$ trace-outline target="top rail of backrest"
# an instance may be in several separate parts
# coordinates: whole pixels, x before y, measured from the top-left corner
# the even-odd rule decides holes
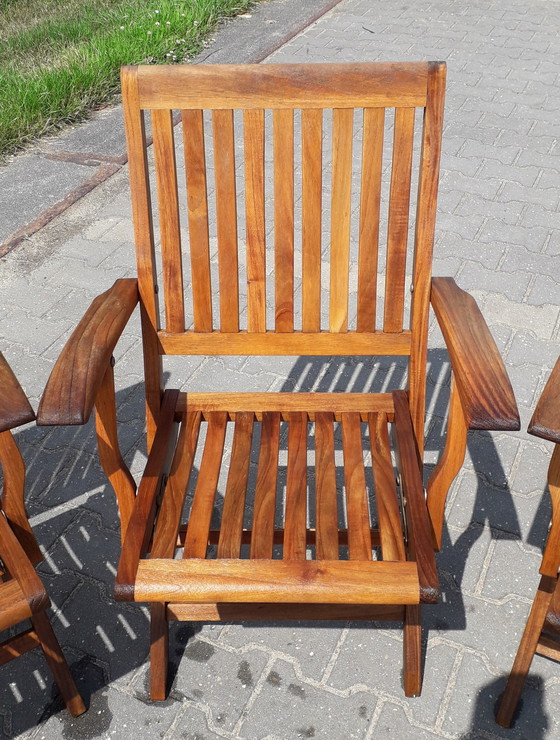
[[[146,65],[123,68],[123,76],[137,76],[139,108],[146,110],[167,109],[185,110],[192,109],[275,109],[380,107],[422,107],[426,106],[429,63],[414,63],[299,64],[179,66],[175,67]]]

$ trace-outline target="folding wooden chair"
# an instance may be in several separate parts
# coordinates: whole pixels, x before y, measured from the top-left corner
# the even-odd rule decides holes
[[[41,647],[59,690],[69,711],[75,716],[84,712],[85,708],[46,613],[50,603],[47,593],[34,568],[43,558],[28,521],[24,503],[24,491],[25,471],[24,463],[10,429],[34,420],[35,415],[23,391],[5,359],[0,352],[0,463],[3,473],[3,485],[0,503],[0,631],[5,630],[27,619],[31,621],[32,627],[0,643],[0,666],[36,647]]]
[[[129,67],[121,71],[139,280],[119,280],[90,307],[53,370],[38,415],[41,424],[82,424],[96,404],[100,456],[118,497],[124,545],[116,579],[116,599],[151,603],[151,695],[156,700],[166,697],[168,620],[323,619],[399,620],[404,624],[405,694],[417,695],[421,687],[420,604],[436,602],[439,590],[433,549],[439,547],[446,492],[463,461],[467,429],[518,429],[517,409],[503,363],[475,302],[447,278],[431,279],[445,80],[444,63],[391,64]],[[162,358],[175,355],[406,355],[409,365],[408,389],[384,393],[252,393],[187,393],[162,388]],[[137,494],[118,451],[111,351],[137,302],[142,318],[149,459]],[[443,331],[453,366],[449,436],[443,455],[429,482],[427,501],[422,484],[428,324],[430,299]],[[188,249],[181,249],[180,214],[183,202],[172,114],[180,110],[186,175]],[[144,118],[151,114],[160,238],[155,239]],[[233,444],[223,499],[216,496],[226,433],[233,426]],[[279,482],[279,445],[287,437],[286,497]],[[412,179],[418,182],[414,238],[408,234]],[[337,430],[342,429],[343,487],[337,477]],[[265,204],[265,186],[270,170],[273,196],[272,225]],[[163,284],[164,328],[160,327],[158,264]],[[251,452],[259,461],[254,486],[248,486]],[[398,469],[397,487],[388,432],[392,429]],[[413,288],[410,310],[406,299],[407,260]],[[272,245],[273,281],[267,273],[267,240]],[[356,296],[351,291],[350,261],[358,272]],[[314,455],[315,477],[308,476],[308,442]],[[201,455],[196,485],[189,483],[194,462]],[[419,129],[421,147],[414,149],[414,129]],[[217,238],[217,255],[211,251],[213,233]],[[390,184],[382,177],[390,162]],[[379,236],[386,219],[387,239]],[[191,270],[182,270],[188,254]]]
[[[509,727],[521,695],[525,681],[535,653],[556,660],[560,660],[560,591],[558,570],[560,566],[560,358],[556,364],[540,398],[528,428],[528,433],[555,443],[548,471],[548,483],[552,504],[552,521],[540,568],[541,578],[511,672],[496,717],[499,724]]]

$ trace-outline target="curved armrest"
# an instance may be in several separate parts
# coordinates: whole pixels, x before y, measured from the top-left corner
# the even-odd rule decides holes
[[[82,425],[88,421],[105,372],[116,344],[129,318],[139,299],[136,279],[118,279],[109,290],[95,298],[63,349],[53,369],[41,400],[37,416],[37,425]]]
[[[528,428],[528,432],[533,435],[558,443],[560,442],[560,357],[556,363],[544,389],[540,397]]]
[[[27,398],[11,368],[0,352],[0,433],[31,421],[35,420],[35,414]]]
[[[520,428],[519,416],[511,384],[501,357],[492,336],[474,299],[456,285],[452,278],[438,277],[432,279],[431,302],[443,334],[450,357],[454,376],[467,424],[469,429],[516,431]]]

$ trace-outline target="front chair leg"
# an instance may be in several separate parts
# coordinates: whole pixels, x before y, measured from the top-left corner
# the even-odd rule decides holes
[[[422,680],[421,637],[421,606],[419,605],[410,605],[405,607],[405,614],[403,648],[404,678],[404,682],[405,696],[410,697],[419,696],[421,692]]]
[[[168,656],[169,632],[165,603],[152,603],[151,608],[150,645],[150,695],[152,700],[157,701],[162,701],[166,699],[167,695]]]
[[[496,717],[497,722],[504,727],[509,727],[523,689],[528,672],[536,650],[554,592],[558,580],[547,576],[542,576],[526,625],[518,650]]]
[[[77,716],[85,712],[86,708],[78,691],[58,641],[47,616],[44,611],[31,616],[31,621],[57,686],[68,710],[73,716]]]

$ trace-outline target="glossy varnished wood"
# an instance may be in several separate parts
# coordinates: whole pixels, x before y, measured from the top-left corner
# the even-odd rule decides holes
[[[537,404],[528,428],[528,432],[533,435],[558,443],[560,442],[560,359],[558,359]]]
[[[8,430],[20,425],[33,421],[35,417],[33,410],[15,375],[0,351],[0,432]]]

